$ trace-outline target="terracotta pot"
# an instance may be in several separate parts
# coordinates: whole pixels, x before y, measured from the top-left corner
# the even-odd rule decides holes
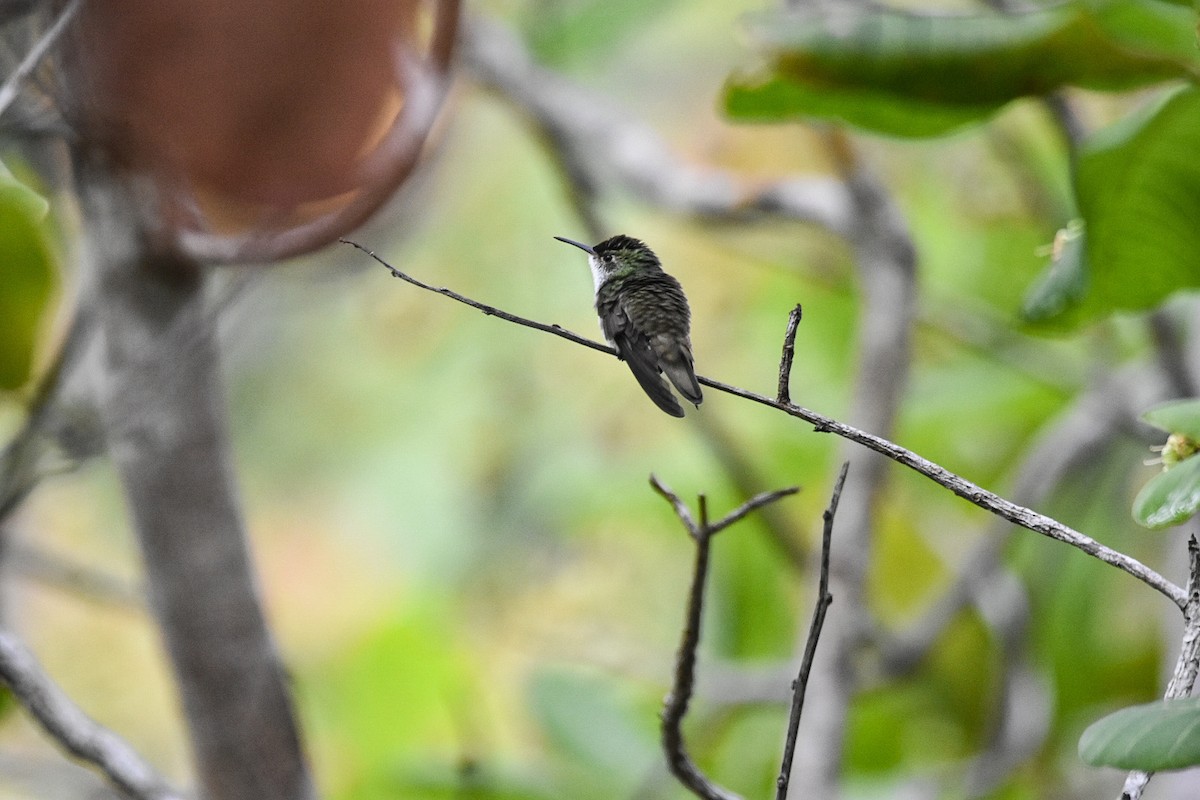
[[[83,136],[107,150],[119,165],[150,175],[195,218],[176,220],[181,227],[232,232],[292,225],[333,213],[365,191],[380,194],[373,182],[386,179],[392,184],[379,203],[402,181],[375,153],[401,116],[415,76],[398,68],[403,60],[425,64],[425,77],[445,78],[457,15],[444,14],[446,3],[422,3],[417,0],[259,0],[249,3],[226,0],[94,0],[84,3],[67,44],[67,107]],[[419,148],[429,129],[430,119],[409,140],[406,146]],[[419,31],[431,27],[420,15],[434,13],[434,35],[423,41]]]

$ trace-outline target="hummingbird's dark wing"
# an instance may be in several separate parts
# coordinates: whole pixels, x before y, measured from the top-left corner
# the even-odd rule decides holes
[[[702,402],[701,388],[695,376],[689,331],[690,327],[690,311],[682,288],[675,278],[659,270],[626,279],[625,289],[620,296],[620,303],[629,321],[629,326],[637,330],[645,339],[651,351],[657,370],[662,371],[683,397],[697,406]]]
[[[683,417],[685,412],[663,378],[658,357],[651,345],[648,337],[632,324],[625,308],[618,296],[597,301],[597,309],[603,334],[616,348],[621,359],[627,363],[642,389],[661,410],[675,417]]]
[[[660,409],[674,417],[685,417],[684,410],[663,379],[662,374],[652,351],[644,339],[640,340],[636,337],[623,334],[614,341],[619,352],[628,354],[624,358],[641,387]]]

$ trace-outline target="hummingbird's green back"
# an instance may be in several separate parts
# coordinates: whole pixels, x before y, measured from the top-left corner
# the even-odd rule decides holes
[[[677,280],[662,270],[660,260],[646,244],[632,237],[619,234],[592,247],[566,239],[559,239],[588,251],[596,288],[595,305],[604,335],[615,347],[649,397],[665,412],[678,417],[684,416],[684,410],[661,377],[664,373],[682,396],[698,406],[702,400],[701,390],[694,373],[690,336],[690,310],[681,286]]]

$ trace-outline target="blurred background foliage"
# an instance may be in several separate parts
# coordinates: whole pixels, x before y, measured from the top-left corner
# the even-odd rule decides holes
[[[744,492],[800,483],[804,492],[775,509],[796,541],[811,547],[837,466],[837,442],[781,414],[710,391],[701,410],[678,422],[659,413],[615,360],[482,315],[401,283],[348,247],[267,274],[229,275],[249,283],[222,312],[239,473],[268,605],[295,684],[318,780],[329,798],[680,798],[657,753],[657,712],[671,673],[693,553],[687,537],[646,481],[652,471],[686,498],[704,491],[718,514],[744,500]],[[1030,330],[1021,306],[1047,261],[1035,252],[1077,213],[1064,141],[1044,106],[1004,99],[956,119],[954,134],[937,139],[859,138],[862,154],[895,194],[919,250],[920,296],[912,371],[895,439],[931,459],[1005,495],[1036,438],[1082,395],[1097,372],[1154,358],[1145,317],[1126,313],[1051,336]],[[550,236],[582,237],[554,164],[530,129],[502,101],[462,80],[453,98],[443,142],[421,178],[357,238],[412,275],[516,313],[593,334],[591,280],[582,259]],[[746,125],[724,118],[724,81],[753,60],[739,19],[762,6],[742,1],[488,0],[476,8],[518,28],[539,61],[644,118],[689,159],[764,177],[832,171],[817,128]],[[704,225],[617,200],[604,206],[614,229],[648,240],[689,292],[699,372],[770,395],[788,310],[803,303],[791,389],[795,402],[844,419],[855,371],[857,294],[847,246],[827,233],[797,225]],[[1033,799],[1115,791],[1114,773],[1083,768],[1074,752],[1080,730],[1105,711],[1158,696],[1175,620],[1159,595],[1076,551],[1020,532],[1004,552],[1030,599],[1029,649],[1049,691],[1051,729],[1040,748],[992,796]],[[984,617],[962,611],[915,671],[876,683],[853,704],[846,772],[848,797],[893,796],[907,781],[950,777],[985,746],[995,721],[1004,649]],[[93,599],[17,572],[4,586],[4,611],[71,695],[179,780],[185,779],[186,745],[153,627],[142,609]],[[753,515],[717,540],[701,667],[725,676],[786,665],[804,635],[813,590]],[[0,423],[11,434],[63,334],[76,276],[35,195],[8,177],[0,182],[0,243],[6,258],[0,296]],[[903,630],[952,582],[985,523],[982,513],[920,477],[892,467],[879,515],[868,597],[883,627]],[[139,563],[110,467],[99,463],[45,483],[12,524],[14,540],[135,582]],[[1136,529],[1129,502],[1154,469],[1141,466],[1151,434],[1133,427],[1064,479],[1040,510],[1183,581],[1177,539]],[[787,709],[777,702],[729,702],[706,695],[688,725],[697,758],[723,785],[756,798],[772,790]],[[23,797],[23,771],[58,758],[19,712],[0,723],[0,797]],[[1147,98],[1072,90],[1069,97],[1091,130],[1115,121]],[[1175,297],[1165,313],[1190,318],[1195,305]],[[978,11],[972,3],[921,3],[923,9]]]

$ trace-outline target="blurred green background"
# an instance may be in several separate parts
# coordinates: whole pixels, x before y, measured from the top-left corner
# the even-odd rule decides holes
[[[838,462],[838,441],[788,417],[710,390],[700,411],[678,421],[657,412],[617,360],[511,325],[396,281],[355,249],[338,248],[254,278],[223,313],[228,388],[246,512],[271,617],[293,679],[319,784],[329,798],[560,798],[678,797],[657,754],[657,712],[671,673],[693,556],[689,540],[646,479],[653,472],[688,500],[703,491],[718,515],[745,499],[737,485],[804,487],[777,508],[795,538],[814,544]],[[912,368],[896,441],[1003,495],[1035,437],[1080,395],[1096,371],[1149,358],[1151,339],[1142,318],[1115,317],[1066,337],[1035,336],[1018,320],[1022,298],[1046,262],[1035,253],[1073,213],[1064,147],[1045,108],[1033,100],[1013,102],[987,125],[928,142],[860,137],[862,155],[894,193],[918,246],[920,295]],[[550,237],[584,238],[552,159],[510,107],[462,79],[449,103],[444,142],[394,210],[355,237],[413,276],[507,310],[599,338],[584,258]],[[855,372],[858,297],[848,248],[830,234],[798,224],[704,225],[649,209],[632,199],[604,203],[614,230],[646,239],[689,293],[698,372],[771,395],[788,310],[803,303],[791,392],[795,402],[844,419]],[[757,3],[497,0],[476,6],[518,28],[540,61],[644,119],[688,159],[766,178],[832,171],[818,132],[802,126],[747,126],[724,121],[717,102],[725,76],[748,59],[735,22]],[[994,797],[1064,797],[1084,786],[1116,792],[1116,774],[1083,768],[1074,752],[1080,730],[1106,710],[1158,696],[1170,610],[1154,592],[1071,549],[1019,531],[1004,555],[1030,596],[1032,661],[1049,686],[1052,732]],[[143,610],[89,600],[18,574],[5,583],[4,612],[68,692],[177,780],[186,780],[187,749],[156,633]],[[915,776],[949,776],[984,745],[996,712],[1001,648],[977,611],[962,612],[911,676],[877,684],[854,703],[846,769],[848,797],[887,797]],[[802,640],[813,592],[752,516],[718,539],[701,666],[735,669],[783,665]],[[868,594],[883,625],[902,630],[945,589],[987,521],[982,513],[920,477],[892,465],[880,512]],[[45,482],[12,524],[16,539],[135,581],[139,564],[113,471],[102,462]],[[1174,539],[1135,529],[1129,500],[1150,474],[1143,443],[1131,434],[1070,476],[1041,510],[1182,580]],[[726,786],[764,798],[777,768],[787,710],[781,703],[726,704],[702,698],[689,724],[697,758]],[[36,365],[46,365],[62,333],[77,276],[68,267],[37,328]],[[0,751],[36,762],[58,758],[21,713],[10,710],[0,723]],[[1112,121],[1135,100],[1079,93],[1071,96],[1093,127]],[[31,383],[0,396],[3,433],[16,431]],[[0,771],[0,797],[24,797],[18,773]],[[27,307],[39,308],[50,284],[31,279]]]

